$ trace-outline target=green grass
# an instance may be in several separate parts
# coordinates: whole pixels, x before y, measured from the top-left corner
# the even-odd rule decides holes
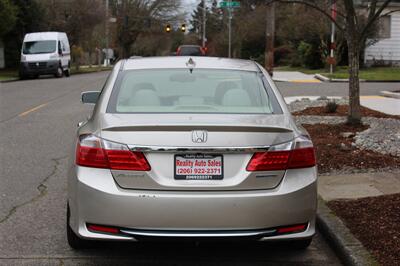
[[[274,71],[296,71],[301,72],[305,74],[312,74],[321,73],[321,72],[326,70],[322,69],[309,69],[302,67],[300,67],[284,66],[274,67]]]
[[[84,66],[86,67],[80,67],[79,70],[76,70],[75,66],[72,66],[71,69],[71,74],[76,74],[89,73],[103,71],[111,70],[112,68],[112,67],[94,66],[90,67]]]
[[[13,80],[18,79],[18,72],[15,70],[10,70],[6,69],[8,70],[0,70],[0,81],[2,81]]]
[[[360,79],[369,80],[371,81],[376,80],[382,80],[387,81],[396,80],[400,80],[400,67],[372,67],[370,68],[360,69]],[[328,69],[307,69],[303,67],[280,66],[273,69],[276,71],[298,71],[307,74],[315,74],[319,73],[329,78],[340,79],[349,79],[348,70],[348,66],[340,66],[336,68],[334,73],[330,76]]]
[[[362,79],[372,81],[377,80],[392,81],[390,80],[396,81],[400,80],[400,68],[398,67],[374,67],[372,68],[368,68],[362,69],[361,68],[359,77]],[[326,72],[320,73],[323,75],[329,77],[327,78],[342,79],[347,79],[350,77],[349,76],[347,68],[345,69],[340,69],[338,70],[333,74],[332,75],[325,71]]]

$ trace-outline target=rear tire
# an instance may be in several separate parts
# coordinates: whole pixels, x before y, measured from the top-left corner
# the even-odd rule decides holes
[[[69,222],[70,218],[70,210],[68,204],[67,206],[67,215],[66,224],[67,238],[69,246],[74,249],[77,250],[83,249],[90,248],[92,243],[88,240],[85,240],[77,236],[70,226]]]
[[[28,79],[28,76],[27,75],[20,72],[19,75],[20,80],[24,80]]]
[[[65,77],[70,77],[70,69],[69,68],[65,70],[64,73]]]
[[[68,64],[67,68],[64,73],[66,77],[70,77],[71,72],[71,68],[70,63],[69,61]]]
[[[57,69],[57,71],[55,75],[56,78],[61,78],[63,76],[64,72],[60,64]]]

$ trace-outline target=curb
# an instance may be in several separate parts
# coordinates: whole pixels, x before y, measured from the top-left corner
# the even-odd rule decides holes
[[[320,74],[315,74],[314,77],[319,80],[325,82],[340,82],[345,83],[349,82],[349,79],[332,79]],[[366,80],[364,80],[366,79],[361,79],[358,81],[363,82],[370,82]],[[370,81],[373,82],[380,82],[378,81]]]
[[[71,73],[71,76],[75,75],[88,74],[101,72],[108,71],[112,71],[112,68],[108,69],[103,69],[94,71],[84,72],[79,72]]]
[[[315,74],[314,77],[319,80],[325,82],[349,82],[349,79],[332,79],[320,74]],[[358,81],[362,82],[375,83],[387,83],[400,82],[400,80],[369,80],[361,79]]]
[[[319,80],[325,82],[330,82],[330,79],[320,74],[315,74],[314,77]]]
[[[275,78],[273,78],[273,81],[276,82],[282,82],[299,83],[320,83],[320,80],[313,78],[315,79],[293,79],[295,80],[291,79]]]
[[[396,83],[400,82],[400,80],[366,80],[363,82],[374,83]]]
[[[273,78],[272,76],[273,81],[278,82],[289,82],[289,79],[277,78]]]
[[[12,78],[14,79],[9,79],[0,81],[0,83],[7,83],[17,81],[21,79],[18,78]]]
[[[400,93],[398,93],[387,91],[382,91],[381,90],[380,95],[383,96],[391,98],[400,99]]]
[[[369,252],[364,247],[358,239],[357,240],[350,231],[338,217],[328,208],[323,200],[319,197],[318,202],[318,210],[316,222],[319,230],[328,241],[329,245],[333,248],[336,253],[345,265],[359,266],[364,265],[379,265]]]

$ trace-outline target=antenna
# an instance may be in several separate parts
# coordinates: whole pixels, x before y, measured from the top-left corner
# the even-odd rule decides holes
[[[186,66],[189,68],[190,72],[191,74],[193,70],[193,69],[196,65],[195,61],[191,58],[188,58],[190,59],[186,62]]]

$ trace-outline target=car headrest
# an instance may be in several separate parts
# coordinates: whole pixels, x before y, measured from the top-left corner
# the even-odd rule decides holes
[[[225,94],[228,90],[234,89],[238,89],[238,87],[236,83],[231,81],[223,81],[217,85],[215,92],[215,100],[217,104],[222,104],[222,100]]]
[[[159,97],[156,93],[155,91],[148,89],[143,89],[135,92],[133,96],[130,100],[130,105],[133,106],[160,106],[160,101]]]
[[[136,93],[136,91],[143,90],[151,90],[156,91],[156,90],[153,84],[146,82],[142,82],[144,83],[138,83],[133,86],[133,93]]]
[[[228,90],[225,94],[222,100],[222,105],[227,106],[251,106],[251,103],[250,98],[246,90],[240,89],[231,89],[233,90]]]

